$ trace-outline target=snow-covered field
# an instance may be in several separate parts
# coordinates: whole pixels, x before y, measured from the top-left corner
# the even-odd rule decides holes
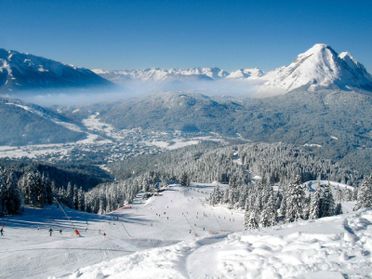
[[[170,187],[159,195],[143,201],[140,194],[131,208],[121,209],[103,216],[67,210],[67,214],[72,221],[68,220],[63,212],[55,206],[40,210],[28,208],[23,216],[4,219],[5,235],[0,240],[0,278],[158,278],[321,278],[372,278],[372,210],[364,210],[339,216],[278,226],[270,228],[251,231],[243,231],[243,212],[232,211],[224,207],[211,207],[204,201],[213,188],[212,184],[196,184],[189,188],[174,186]],[[82,237],[73,236],[71,226],[80,228]],[[49,236],[48,230],[51,225],[54,230],[53,236]],[[58,233],[59,228],[63,228],[62,234]]]
[[[212,185],[202,185],[189,188],[171,187],[159,196],[143,201],[139,196],[132,208],[118,210],[109,214],[102,216],[65,209],[66,214],[54,205],[45,209],[37,209],[27,208],[22,216],[0,218],[0,225],[4,225],[4,236],[0,238],[0,278],[30,278],[67,277],[79,268],[151,248],[166,246],[183,241],[240,231],[243,229],[243,213],[233,212],[223,207],[211,207],[205,203],[205,198],[212,189]],[[72,226],[80,230],[82,237],[74,236]],[[53,236],[49,236],[49,227],[54,229]],[[61,235],[59,229],[63,230]]]
[[[263,278],[372,278],[372,262],[371,258],[372,240],[372,211],[368,210],[337,217],[330,217],[314,221],[303,222],[259,231],[243,232],[226,235],[219,235],[190,240],[186,240],[170,246],[146,250],[80,269],[67,278],[167,278]]]

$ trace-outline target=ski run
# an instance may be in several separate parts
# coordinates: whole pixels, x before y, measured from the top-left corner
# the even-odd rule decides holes
[[[211,206],[206,200],[217,184],[194,184],[189,187],[170,186],[158,196],[154,196],[146,200],[139,193],[133,205],[129,205],[105,215],[97,215],[75,211],[55,204],[44,209],[26,208],[22,216],[3,218],[4,234],[1,238],[0,269],[0,278],[23,278],[27,273],[27,278],[66,278],[70,279],[105,278],[187,278],[191,279],[210,278],[372,278],[372,261],[371,257],[372,243],[372,210],[361,210],[337,216],[276,226],[269,228],[244,231],[244,212],[229,209],[223,206]],[[80,230],[81,238],[74,234],[74,229]]]

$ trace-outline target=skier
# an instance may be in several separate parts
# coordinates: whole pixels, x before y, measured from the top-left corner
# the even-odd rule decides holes
[[[2,226],[0,230],[0,235],[3,236],[4,234],[4,228]]]
[[[81,237],[81,235],[78,229],[75,229],[74,231],[77,236]]]
[[[62,236],[62,229],[60,229],[59,232]]]
[[[49,232],[50,236],[52,236],[53,229],[50,227]]]

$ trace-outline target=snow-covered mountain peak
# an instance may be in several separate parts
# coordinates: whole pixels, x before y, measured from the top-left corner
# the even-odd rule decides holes
[[[294,62],[287,66],[282,67],[269,72],[264,77],[267,86],[284,89],[288,91],[301,87],[306,87],[311,91],[323,88],[350,89],[372,89],[372,77],[366,70],[363,65],[358,62],[347,52],[343,52],[339,54],[329,46],[325,44],[316,44],[306,51],[298,55]]]
[[[189,79],[212,80],[216,80],[225,78],[229,73],[224,70],[217,67],[197,67],[195,68],[188,68],[184,69],[172,68],[168,69],[154,68],[127,70],[121,70],[107,71],[100,69],[93,69],[92,71],[106,78],[115,82],[124,82],[129,80],[152,81],[179,80]]]
[[[258,68],[243,68],[235,71],[229,72],[217,67],[201,67],[181,69],[177,68],[166,69],[154,68],[150,68],[142,70],[128,70],[108,71],[97,69],[92,71],[112,81],[122,83],[132,80],[147,81],[172,81],[219,80],[223,79],[236,80],[252,80],[257,81],[265,92],[281,92],[276,94],[281,94],[302,87],[307,90],[314,91],[322,89],[361,90],[372,91],[372,78],[363,65],[356,60],[349,52],[344,52],[338,53],[329,45],[322,43],[317,43],[307,50],[299,54],[291,64],[272,70],[265,74]]]
[[[350,53],[346,51],[342,52],[337,56],[341,59],[346,60],[350,60],[354,63],[356,63],[354,64],[358,63],[351,54],[352,53]]]
[[[226,78],[231,79],[239,79],[254,78],[258,78],[262,76],[263,76],[263,72],[261,69],[257,68],[245,68],[235,71],[231,72]]]
[[[110,86],[113,84],[85,68],[80,68],[55,61],[46,58],[33,55],[12,50],[0,49],[0,91],[8,92],[10,91],[61,88],[81,88],[97,86]]]

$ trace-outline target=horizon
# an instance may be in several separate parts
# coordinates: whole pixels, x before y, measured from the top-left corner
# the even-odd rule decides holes
[[[251,67],[247,66],[239,68],[228,70],[217,65],[209,66],[202,65],[189,67],[161,67],[157,66],[141,68],[123,68],[111,69],[95,67],[85,67],[78,65],[65,63],[64,61],[60,61],[56,60],[52,57],[47,57],[40,55],[34,53],[24,52],[14,49],[10,49],[0,48],[8,51],[12,51],[28,55],[36,56],[48,59],[67,65],[80,68],[86,68],[91,70],[113,71],[117,71],[126,70],[130,71],[135,70],[142,70],[142,71],[150,69],[168,70],[175,69],[183,70],[199,68],[209,68],[213,69],[214,68],[225,71],[229,73],[240,70],[249,69],[256,69],[261,70],[265,73],[278,68],[288,65],[293,62],[298,55],[307,51],[312,48],[316,45],[324,45],[332,49],[337,53],[340,54],[343,52],[345,52],[349,54],[355,59],[355,57],[352,51],[348,50],[335,50],[333,46],[322,42],[315,43],[305,50],[301,51],[294,56],[291,61],[289,61],[285,64],[277,66],[277,67],[265,70],[259,66]],[[356,60],[364,66],[365,66],[368,73],[368,67],[360,60],[356,59]]]
[[[1,47],[48,58],[64,63],[92,69],[117,70],[125,69],[219,67],[229,72],[243,68],[260,68],[266,72],[277,67],[288,64],[300,53],[305,51],[317,43],[324,43],[334,48],[337,52],[348,51],[369,70],[372,68],[372,38],[363,35],[372,31],[372,8],[367,1],[354,1],[351,7],[348,1],[338,1],[336,5],[319,1],[300,3],[289,0],[283,2],[271,1],[260,2],[234,1],[143,1],[124,2],[97,0],[88,2],[67,0],[56,2],[41,0],[30,1],[18,0],[0,0],[0,7],[4,12],[0,21],[4,27]]]

